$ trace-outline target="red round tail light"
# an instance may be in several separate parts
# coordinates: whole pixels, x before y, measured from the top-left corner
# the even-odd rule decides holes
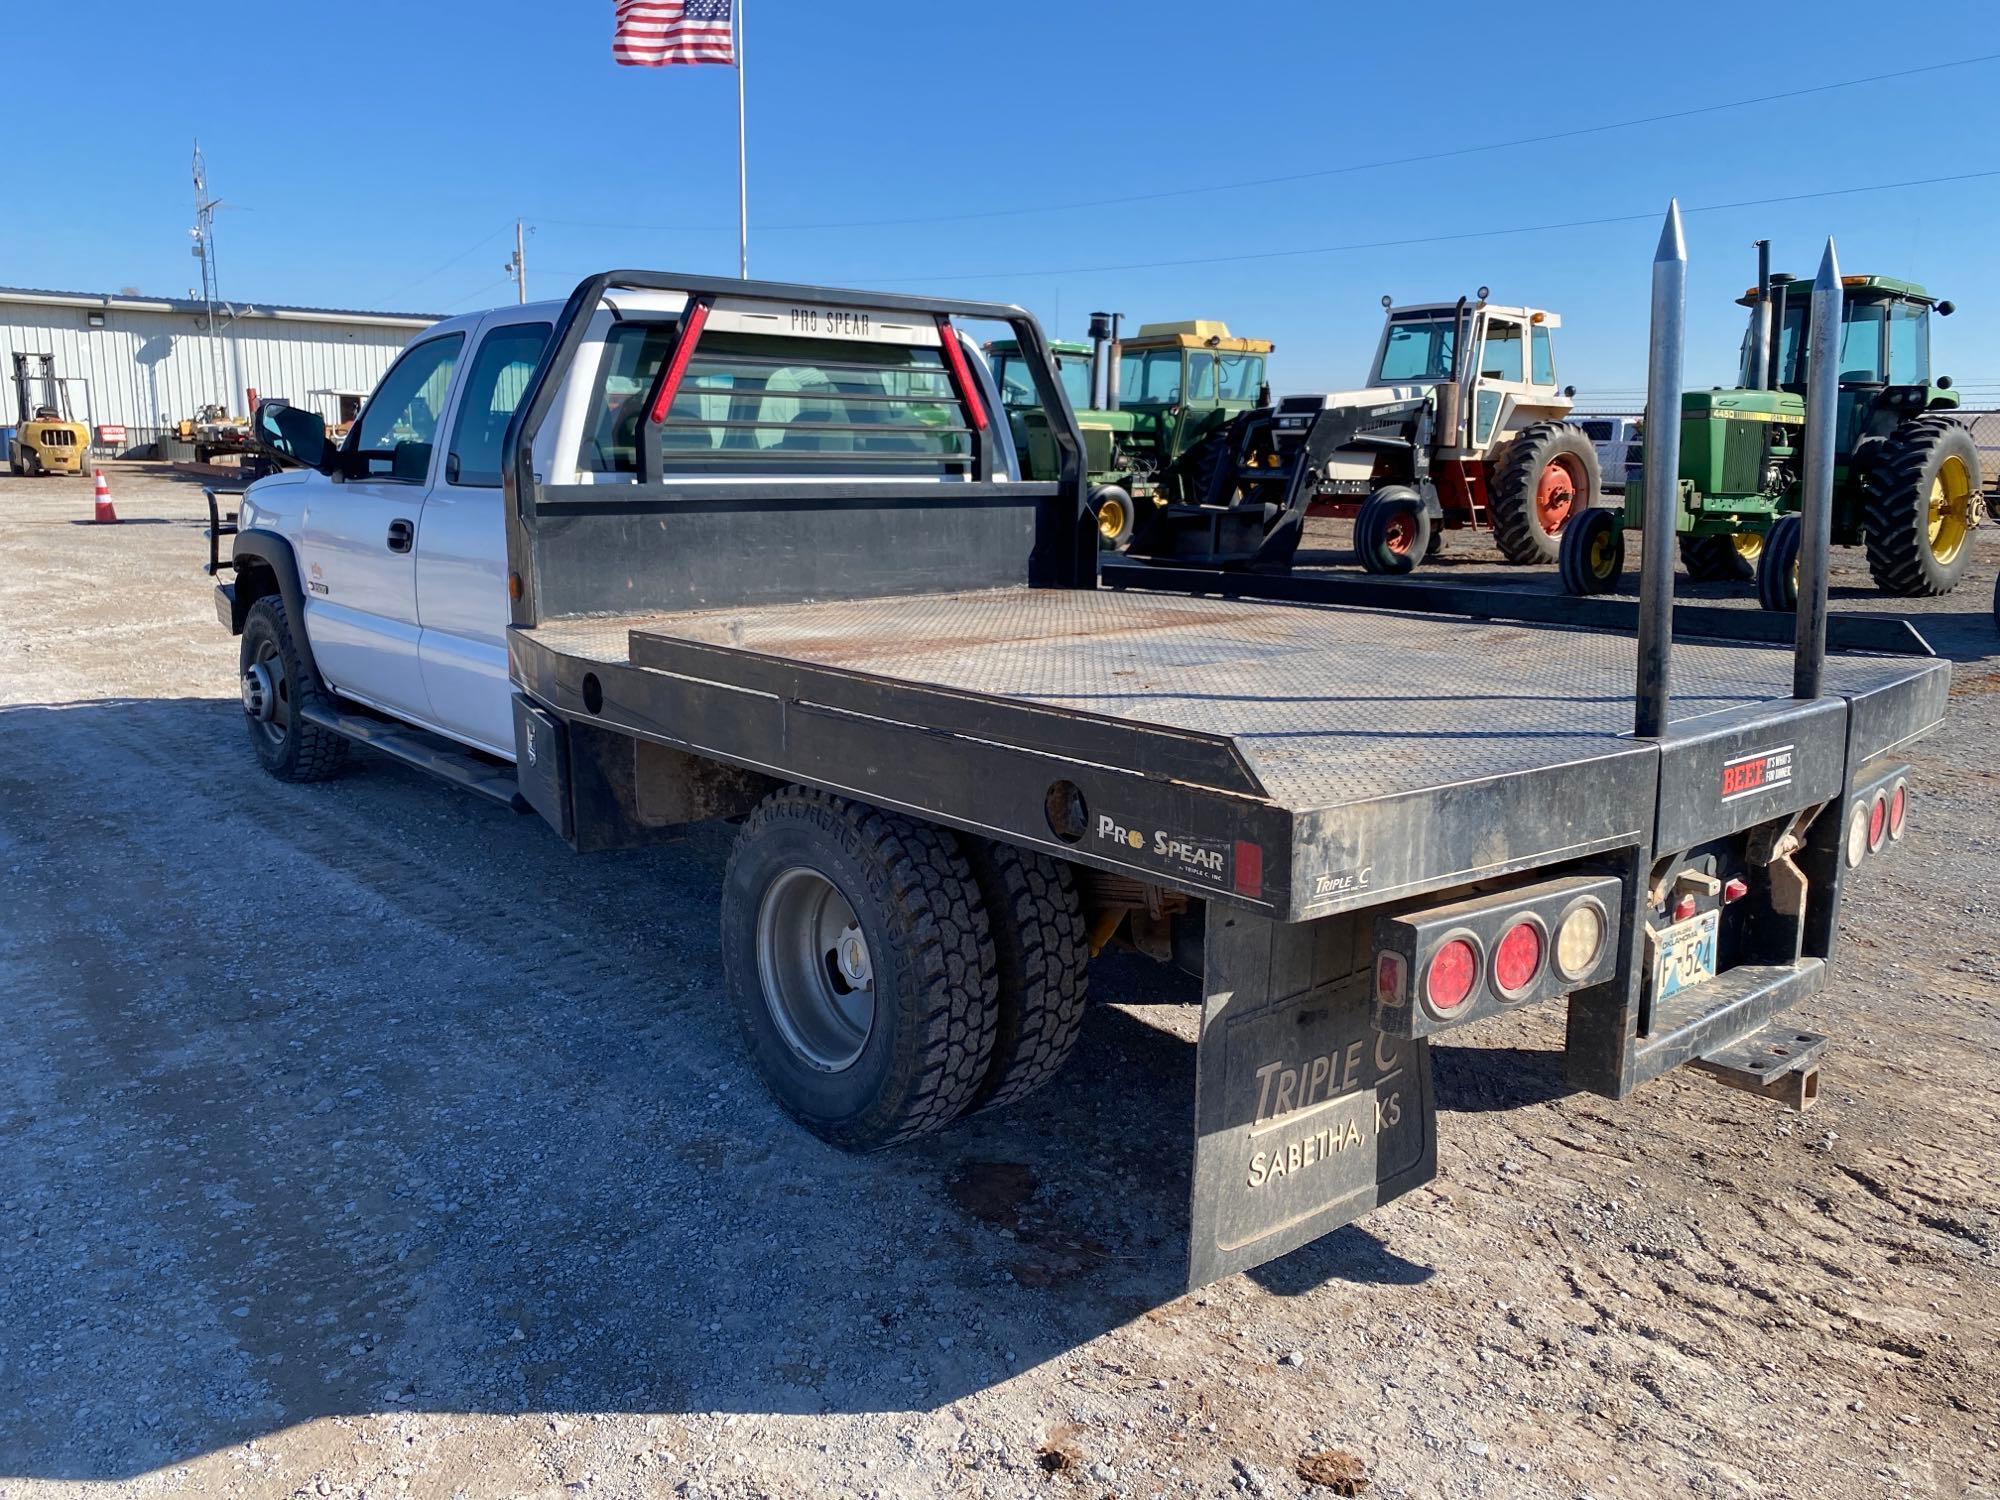
[[[1870,853],[1879,851],[1886,837],[1889,821],[1888,798],[1879,793],[1870,805],[1867,841],[1867,846]]]
[[[1898,782],[1891,795],[1888,807],[1888,830],[1890,838],[1899,840],[1903,837],[1907,812],[1906,783]]]
[[[1479,954],[1469,937],[1452,937],[1441,945],[1431,959],[1425,973],[1425,999],[1430,1008],[1439,1015],[1455,1011],[1468,1000],[1473,990],[1481,964]]]
[[[1493,967],[1494,987],[1506,998],[1515,998],[1526,992],[1542,971],[1546,948],[1542,931],[1537,923],[1525,919],[1518,922],[1503,935],[1495,949]]]

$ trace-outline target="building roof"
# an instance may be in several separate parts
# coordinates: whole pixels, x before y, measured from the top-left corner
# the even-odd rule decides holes
[[[216,303],[218,312],[236,319],[264,318],[282,321],[309,321],[420,328],[440,320],[445,314],[427,313],[404,313],[351,309],[337,309],[231,300]],[[198,300],[112,293],[96,293],[0,286],[0,303],[6,303],[190,314],[203,314],[206,305]]]

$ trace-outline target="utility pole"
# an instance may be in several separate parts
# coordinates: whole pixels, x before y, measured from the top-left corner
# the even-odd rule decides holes
[[[516,282],[518,303],[525,304],[528,300],[526,286],[525,255],[525,232],[522,220],[516,219],[516,244],[513,257],[503,268]]]

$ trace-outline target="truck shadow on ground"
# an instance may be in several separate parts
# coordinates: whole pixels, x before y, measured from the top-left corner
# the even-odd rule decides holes
[[[1097,965],[1095,1006],[1068,1071],[1036,1099],[876,1157],[842,1156],[787,1121],[750,1073],[722,988],[713,929],[727,828],[647,851],[578,858],[543,827],[366,756],[329,784],[285,787],[254,770],[234,705],[222,700],[133,700],[0,709],[0,971],[12,999],[0,1060],[0,1476],[124,1478],[323,1416],[384,1412],[822,1413],[932,1409],[1055,1359],[1177,1298],[1183,1287],[1194,1058],[1186,977],[1124,957]],[[1558,1062],[1510,1048],[1439,1048],[1443,1129],[1455,1108],[1519,1108],[1563,1093]],[[1410,1284],[1430,1275],[1355,1225],[1256,1273],[1264,1289],[1290,1297],[1331,1281]]]

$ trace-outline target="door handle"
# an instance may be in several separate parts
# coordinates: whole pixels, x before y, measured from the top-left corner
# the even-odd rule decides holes
[[[414,539],[414,524],[406,519],[394,519],[389,525],[387,537],[387,546],[392,552],[406,553],[411,550]]]

